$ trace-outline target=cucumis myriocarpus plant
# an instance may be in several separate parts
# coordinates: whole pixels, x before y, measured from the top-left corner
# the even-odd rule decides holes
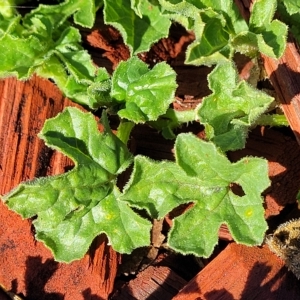
[[[259,0],[255,2],[248,23],[243,19],[233,1],[218,1],[116,0],[61,1],[56,5],[40,5],[22,17],[14,7],[18,2],[7,0],[0,7],[0,77],[16,76],[20,79],[27,79],[33,74],[52,79],[66,96],[90,109],[91,113],[84,113],[75,108],[67,108],[57,116],[46,121],[39,135],[49,147],[62,152],[74,161],[75,167],[70,171],[60,175],[36,179],[21,183],[2,198],[9,207],[25,218],[36,216],[34,223],[37,238],[50,248],[56,260],[67,262],[83,257],[95,236],[104,232],[113,248],[120,253],[129,253],[136,248],[149,245],[151,222],[136,212],[143,208],[152,219],[160,219],[182,203],[195,203],[188,211],[176,218],[168,237],[169,247],[182,253],[192,253],[198,256],[210,256],[218,239],[218,230],[221,224],[226,223],[235,241],[248,245],[262,244],[267,226],[265,221],[261,194],[269,185],[267,162],[262,158],[246,157],[235,163],[231,163],[226,156],[226,151],[239,149],[244,147],[248,131],[257,124],[264,122],[275,124],[279,120],[285,124],[281,116],[268,116],[264,114],[274,99],[243,81],[238,80],[237,72],[232,60],[234,53],[239,52],[254,58],[259,52],[278,59],[285,49],[287,26],[278,20],[273,20],[276,7],[276,0]],[[207,78],[211,92],[195,110],[180,112],[171,109],[177,85],[175,71],[165,62],[158,63],[151,69],[136,56],[140,53],[149,50],[152,44],[167,36],[172,22],[177,22],[195,34],[195,39],[187,48],[185,63],[195,65],[216,65]],[[102,10],[105,23],[118,29],[130,50],[131,58],[120,63],[111,75],[103,68],[96,67],[87,51],[82,48],[79,26],[92,28],[97,10]],[[147,123],[161,131],[165,137],[174,139],[175,161],[155,161],[139,154],[133,157],[126,145],[133,127],[141,123]],[[205,127],[207,139],[202,141],[191,133],[174,134],[173,129],[187,122],[201,122]],[[132,163],[133,169],[130,179],[122,191],[116,185],[117,177]],[[110,114],[116,114],[121,119],[117,135],[112,134],[109,124]],[[91,111],[103,107],[101,121],[105,129],[101,134]],[[242,197],[234,194],[230,188],[233,183],[240,185],[245,193]]]

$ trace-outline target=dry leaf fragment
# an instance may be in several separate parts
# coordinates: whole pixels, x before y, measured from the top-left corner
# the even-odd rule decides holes
[[[278,256],[283,259],[288,269],[292,271],[299,280],[300,278],[300,219],[294,219],[280,225],[272,235],[268,235],[266,239],[266,243],[269,247],[271,251],[275,253]]]

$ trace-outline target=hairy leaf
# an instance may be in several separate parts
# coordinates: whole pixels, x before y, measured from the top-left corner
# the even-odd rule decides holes
[[[29,20],[36,15],[46,15],[51,21],[54,26],[59,26],[63,24],[66,20],[66,19],[72,15],[74,15],[74,22],[79,25],[85,27],[91,28],[95,21],[96,8],[95,7],[95,0],[66,0],[60,4],[54,5],[45,5],[41,4],[37,9],[31,11],[25,18],[25,22]]]
[[[112,80],[112,87],[111,96],[121,108],[118,112],[119,117],[128,119],[137,123],[143,123],[146,121],[156,120],[161,115],[165,113],[170,104],[173,100],[177,85],[175,80],[176,74],[170,66],[165,63],[158,63],[150,71],[146,64],[136,57],[132,58],[119,64],[114,73]]]
[[[234,1],[229,0],[221,1],[211,1],[207,0],[199,1],[192,0],[182,1],[178,1],[158,0],[163,10],[164,15],[179,22],[189,30],[193,30],[195,34],[195,41],[188,46],[185,63],[189,64],[198,65],[211,65],[226,62],[232,59],[235,52],[241,52],[251,57],[255,56],[259,51],[271,57],[278,58],[282,55],[286,45],[287,27],[281,22],[277,21],[272,21],[276,7],[276,0],[263,0],[255,1],[250,19],[250,28],[239,13]]]
[[[8,19],[0,25],[0,58],[2,62],[0,68],[0,77],[4,77],[12,75],[16,76],[20,79],[27,79],[35,72],[39,75],[53,80],[63,92],[68,97],[77,102],[92,108],[98,108],[100,105],[93,95],[87,93],[87,89],[94,81],[96,74],[96,69],[87,51],[82,48],[81,43],[81,36],[79,30],[71,26],[66,20],[70,15],[75,14],[74,17],[78,24],[89,26],[85,21],[94,22],[92,15],[95,15],[94,0],[90,0],[88,4],[82,1],[69,0],[57,5],[40,5],[37,9],[33,10],[22,18],[19,16]],[[0,14],[0,22],[2,17]]]
[[[257,33],[264,30],[271,22],[273,18],[276,8],[277,4],[276,1],[272,0],[257,0],[253,5],[250,17],[249,24],[250,30]]]
[[[16,15],[17,14],[16,7],[19,1],[13,0],[2,0],[0,4],[0,15],[2,15],[5,19],[10,18]],[[4,21],[2,20],[0,22],[1,23]]]
[[[9,35],[5,35],[0,38],[0,58],[1,62],[0,69],[0,77],[6,77],[12,75],[17,75],[21,79],[26,79],[33,73],[35,64],[39,63],[41,61],[40,57],[44,54],[44,47],[40,42],[35,36],[31,36],[27,38],[19,38]],[[14,48],[14,51],[10,50]]]
[[[254,2],[249,22],[249,26],[250,30],[257,35],[257,44],[259,51],[266,55],[270,57],[277,58],[281,57],[285,49],[286,45],[287,31],[288,27],[283,23],[278,20],[272,21],[277,5],[277,1],[273,0],[259,0]]]
[[[93,116],[74,108],[68,108],[63,112],[53,119],[47,120],[40,134],[48,146],[58,150],[74,160],[75,166],[72,170],[64,174],[34,180],[22,183],[8,194],[3,197],[9,207],[26,218],[37,216],[33,223],[36,230],[36,238],[44,243],[53,253],[56,260],[68,262],[83,257],[95,237],[101,233],[105,232],[113,248],[117,251],[124,253],[130,253],[134,248],[149,245],[151,223],[142,218],[131,210],[128,205],[118,200],[120,193],[115,185],[116,176],[127,168],[131,161],[131,155],[124,144],[110,131],[105,115],[102,117],[106,130],[103,134],[99,132]]]
[[[262,92],[254,88],[244,81],[237,81],[237,71],[231,63],[225,63],[215,67],[215,69],[208,75],[209,87],[213,92],[210,96],[205,97],[199,107],[198,113],[200,122],[205,125],[207,138],[215,143],[223,151],[234,150],[239,149],[244,147],[249,128],[253,125],[259,116],[266,111],[273,99],[273,98]]]
[[[291,15],[297,14],[300,13],[300,1],[298,0],[283,0],[279,1],[282,2],[285,6],[287,10],[287,12]]]
[[[152,45],[160,39],[168,36],[169,30],[171,23],[169,19],[161,14],[160,7],[151,1],[145,0],[138,3],[138,4],[133,1],[127,0],[104,0],[104,22],[113,26],[119,30],[125,42],[128,46],[132,54],[136,54],[144,51],[148,51]]]
[[[267,163],[264,159],[247,157],[233,164],[217,149],[213,143],[204,141],[191,134],[179,134],[175,146],[176,163],[170,162],[156,162],[141,156],[135,157],[133,173],[125,189],[121,199],[138,208],[146,209],[153,218],[162,218],[173,209],[181,204],[193,202],[193,206],[180,216],[175,218],[173,227],[170,233],[168,243],[171,248],[184,254],[191,253],[200,256],[208,257],[212,252],[218,240],[218,231],[221,224],[226,224],[235,240],[246,245],[256,245],[262,243],[267,226],[264,217],[261,194],[269,184]],[[234,184],[242,189],[242,194],[238,195],[233,189]]]
[[[289,28],[289,29],[295,38],[296,38],[299,44],[300,40],[300,1],[298,0],[294,1],[282,0],[284,1],[279,1],[278,6],[278,11],[280,15],[281,20],[290,27]]]

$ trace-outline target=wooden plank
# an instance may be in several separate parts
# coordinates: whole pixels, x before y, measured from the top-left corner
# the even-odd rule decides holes
[[[300,66],[300,56],[296,45],[296,41],[289,35],[286,49],[282,57],[278,60],[270,58],[264,55],[261,55],[267,75],[272,83],[281,103],[281,106],[288,121],[296,137],[298,144],[300,144]],[[249,18],[249,9],[253,1],[247,0],[235,0],[242,14],[246,20]]]
[[[196,299],[209,300],[224,300],[241,299],[245,300],[249,299],[285,299],[294,300],[299,299],[300,287],[297,279],[285,266],[282,260],[272,253],[267,246],[261,247],[249,247],[232,243],[223,251],[187,284],[173,299],[176,300],[192,300]]]
[[[13,212],[8,210],[7,206],[0,200],[0,218],[1,222],[0,231],[0,283],[9,291],[23,295],[32,300],[36,299],[40,300],[52,298],[68,300],[97,299],[106,299],[112,290],[117,268],[119,256],[108,246],[105,236],[98,237],[94,242],[89,253],[83,259],[67,264],[55,262],[50,252],[42,243],[35,241],[31,221],[27,220],[22,220],[20,216]],[[48,148],[44,144],[37,136],[47,118],[54,117],[67,106],[78,106],[62,96],[62,95],[56,86],[49,81],[33,76],[30,80],[22,82],[12,78],[0,81],[0,143],[1,147],[0,156],[0,189],[2,194],[7,192],[22,181],[36,177],[62,173],[73,166],[72,162],[61,154]]]
[[[268,57],[262,55],[263,60],[265,69],[269,78],[272,83],[277,94],[281,102],[281,106],[288,121],[296,137],[298,144],[300,144],[300,72],[300,57],[292,38],[289,38],[285,52],[283,56],[279,60],[275,60]]]
[[[146,299],[148,300],[163,299],[167,300],[173,298],[178,292],[187,282],[173,271],[169,268],[165,266],[150,266],[142,272],[138,274],[136,278],[132,280],[112,296],[111,300],[120,300],[131,299],[142,300]]]

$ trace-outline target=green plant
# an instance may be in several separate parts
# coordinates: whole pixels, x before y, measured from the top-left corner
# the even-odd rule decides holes
[[[240,16],[236,7],[232,1],[164,1],[132,1],[126,0],[82,1],[66,0],[56,6],[41,5],[23,17],[16,13],[15,8],[0,7],[0,77],[13,75],[25,80],[34,73],[53,80],[64,93],[73,100],[91,109],[105,108],[101,120],[105,130],[101,134],[91,113],[84,113],[74,108],[68,108],[54,118],[47,120],[39,136],[51,147],[62,152],[74,161],[75,167],[67,173],[22,183],[2,198],[7,205],[25,218],[37,216],[34,222],[37,239],[43,241],[52,251],[56,260],[69,262],[84,255],[95,236],[105,231],[113,248],[122,253],[130,253],[134,248],[149,245],[151,222],[140,215],[137,210],[145,209],[150,218],[160,219],[181,204],[194,203],[188,211],[175,219],[168,240],[169,247],[184,253],[191,253],[201,256],[209,256],[217,242],[217,233],[221,223],[226,223],[236,241],[250,246],[262,243],[267,226],[264,217],[261,194],[269,184],[266,160],[259,158],[246,157],[233,164],[226,157],[226,151],[243,148],[249,130],[261,121],[268,122],[271,116],[262,115],[274,99],[237,78],[237,72],[232,61],[233,53],[238,52],[254,57],[260,52],[277,59],[284,52],[287,26],[277,20],[272,20],[276,6],[276,0],[259,0],[254,3],[249,24]],[[208,78],[211,93],[195,111],[177,112],[169,107],[174,98],[176,87],[176,74],[167,63],[158,63],[151,69],[134,55],[149,49],[153,43],[168,35],[171,19],[179,22],[188,29],[195,31],[195,41],[189,45],[185,63],[199,65],[217,65]],[[93,25],[97,8],[103,7],[105,22],[119,29],[132,54],[130,59],[119,64],[111,76],[104,68],[97,68],[80,44],[81,39],[79,30],[72,25],[70,16],[77,25],[89,27]],[[175,138],[175,162],[167,161],[156,162],[142,156],[133,158],[126,145],[133,127],[139,123],[146,123],[162,131],[166,138]],[[173,130],[185,122],[199,121],[206,126],[207,141],[202,140],[189,133],[176,135]],[[129,181],[121,192],[116,185],[117,178],[133,161],[133,171]],[[118,114],[120,121],[117,136],[110,132],[108,114]],[[231,190],[234,183],[242,188],[244,195],[239,197]],[[13,5],[14,1],[7,0],[8,4]]]

